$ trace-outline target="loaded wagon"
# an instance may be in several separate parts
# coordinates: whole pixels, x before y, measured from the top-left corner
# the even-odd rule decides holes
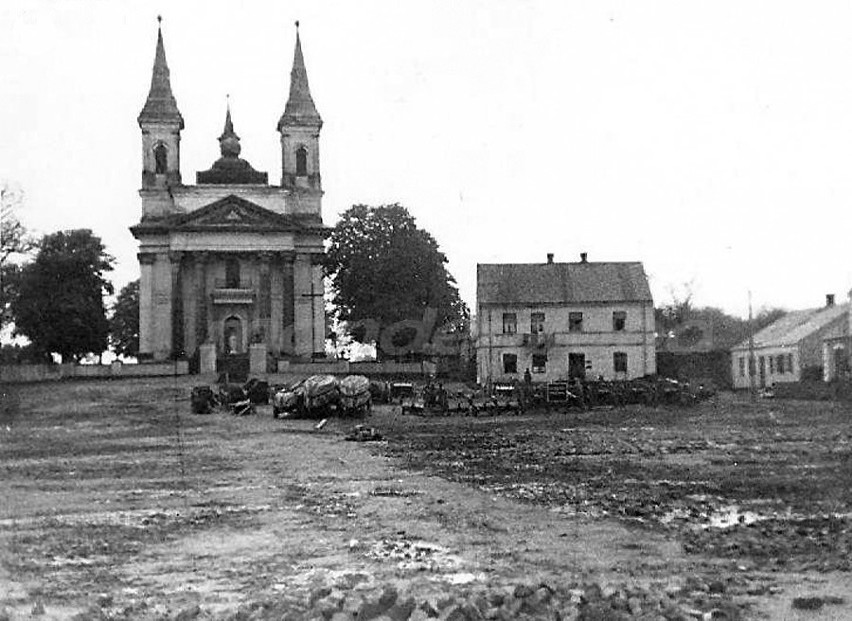
[[[360,375],[349,375],[339,382],[339,406],[342,412],[349,415],[365,415],[370,411],[372,402],[372,396],[370,388],[370,382],[367,377]]]

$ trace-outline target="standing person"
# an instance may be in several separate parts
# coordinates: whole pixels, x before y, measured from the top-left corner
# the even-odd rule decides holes
[[[532,379],[529,368],[527,367],[524,373],[524,383],[523,387],[521,391],[523,395],[523,404],[522,409],[526,409],[531,402],[532,398],[532,390],[531,385],[532,383]]]

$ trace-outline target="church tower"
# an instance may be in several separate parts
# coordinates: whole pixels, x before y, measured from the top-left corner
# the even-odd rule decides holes
[[[299,24],[296,22],[297,32],[289,95],[284,111],[278,123],[278,130],[281,135],[282,159],[282,178],[281,185],[289,191],[292,198],[287,212],[298,213],[320,214],[322,193],[319,150],[319,134],[323,123],[311,96],[298,28]]]
[[[165,53],[161,27],[158,27],[158,35],[151,83],[148,96],[143,108],[138,117],[138,122],[142,132],[142,192],[149,195],[149,205],[142,205],[146,215],[158,215],[169,208],[165,205],[157,203],[162,203],[170,188],[181,184],[180,163],[180,133],[184,126],[184,122],[171,89],[169,71]]]

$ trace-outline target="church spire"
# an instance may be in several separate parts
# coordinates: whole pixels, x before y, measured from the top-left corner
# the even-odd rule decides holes
[[[180,129],[184,129],[184,122],[171,89],[169,71],[166,58],[161,27],[158,24],[158,36],[150,90],[144,106],[137,119],[140,125],[144,122],[154,123],[161,122],[174,122],[179,123]],[[159,23],[162,17],[158,16]]]
[[[240,153],[241,149],[239,136],[235,133],[232,121],[229,100],[226,106],[226,115],[223,133],[219,138],[220,146],[220,150],[223,157],[237,157]]]
[[[306,69],[299,36],[299,21],[296,21],[296,40],[293,65],[291,71],[291,78],[289,96],[284,112],[278,124],[279,131],[286,125],[321,125],[322,121],[311,96]]]

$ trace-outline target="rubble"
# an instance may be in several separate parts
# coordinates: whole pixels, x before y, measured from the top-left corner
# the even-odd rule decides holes
[[[361,425],[357,425],[345,436],[345,440],[350,441],[366,442],[369,441],[379,441],[383,440],[383,435],[378,431],[372,427]]]
[[[298,620],[360,621],[364,620],[421,621],[432,619],[460,621],[539,619],[626,621],[637,619],[661,619],[668,621],[741,620],[747,607],[720,596],[712,596],[698,600],[686,589],[666,590],[661,585],[639,586],[626,584],[526,582],[515,584],[461,586],[445,585],[441,595],[420,595],[397,584],[377,585],[369,591],[347,590],[342,585],[317,587],[308,592],[297,606],[288,601],[286,613],[276,601],[255,602],[225,616],[202,617],[232,621],[242,620],[269,621],[281,619]]]

